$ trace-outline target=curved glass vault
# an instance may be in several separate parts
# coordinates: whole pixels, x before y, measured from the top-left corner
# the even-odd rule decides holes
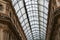
[[[28,40],[45,40],[46,32],[47,23],[48,9],[49,0],[12,0],[12,3],[16,11],[16,13],[18,17],[24,31],[24,33],[25,33]]]

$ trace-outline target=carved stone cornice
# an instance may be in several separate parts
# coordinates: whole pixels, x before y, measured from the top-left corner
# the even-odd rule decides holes
[[[11,31],[15,34],[18,39],[22,39],[21,38],[19,35],[19,34],[16,29],[13,23],[12,23],[10,18],[5,15],[4,17],[4,15],[0,15],[0,28],[2,28],[4,32],[6,31],[7,32]]]
[[[5,21],[2,23],[7,22],[11,22],[11,19],[6,15],[0,15],[0,21]]]

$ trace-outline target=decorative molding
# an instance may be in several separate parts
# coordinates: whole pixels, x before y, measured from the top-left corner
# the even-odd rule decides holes
[[[57,17],[55,16],[60,15],[60,6],[58,9],[57,7],[55,11],[54,12],[54,16]]]
[[[1,25],[0,29],[1,27],[5,33],[5,31],[8,32],[9,32],[9,30],[13,32],[13,34],[18,38],[16,39],[21,39],[21,36],[20,38],[19,34],[16,29],[12,22],[8,19],[6,18],[8,17],[3,16],[1,17],[0,15],[0,27]],[[5,21],[5,19],[6,19],[6,20]],[[7,22],[7,20],[8,20],[8,21]],[[5,25],[6,25],[6,26],[5,27]]]
[[[0,11],[4,11],[2,10],[4,9],[2,4],[0,4]]]

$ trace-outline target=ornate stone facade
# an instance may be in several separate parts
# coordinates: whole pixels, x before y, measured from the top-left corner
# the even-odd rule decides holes
[[[49,6],[48,19],[47,27],[47,31],[46,34],[47,32],[46,36],[46,40],[60,40],[60,0],[50,0]]]
[[[12,5],[11,0],[0,0],[0,40],[27,40],[23,30],[19,22],[18,18]]]

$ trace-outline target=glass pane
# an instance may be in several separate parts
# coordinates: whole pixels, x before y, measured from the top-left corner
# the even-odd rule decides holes
[[[48,13],[48,8],[49,0],[12,0],[12,3],[15,9],[15,10],[20,22],[25,34],[26,34],[27,39],[30,40],[34,40],[32,39],[36,40],[38,40],[42,39],[40,40],[45,40],[46,32],[47,23]],[[24,3],[25,1],[25,5]],[[24,1],[24,2],[23,3],[23,1]],[[39,38],[39,37],[40,37],[41,38]]]

